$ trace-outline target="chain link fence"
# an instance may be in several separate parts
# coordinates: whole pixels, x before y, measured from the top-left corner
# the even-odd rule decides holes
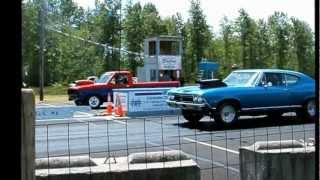
[[[98,118],[89,120],[84,118],[78,118],[74,121],[57,123],[35,125],[36,137],[36,173],[37,178],[52,179],[57,173],[58,168],[57,161],[64,165],[64,175],[68,176],[76,172],[74,165],[79,165],[86,174],[86,178],[95,179],[95,163],[90,162],[92,158],[94,162],[101,161],[105,170],[109,172],[121,169],[119,163],[125,164],[126,172],[137,172],[136,168],[131,162],[130,158],[135,152],[144,154],[142,169],[147,169],[153,166],[152,160],[148,161],[149,156],[157,157],[150,152],[158,152],[158,160],[161,164],[160,168],[168,168],[172,159],[168,158],[167,151],[176,152],[180,155],[182,154],[194,161],[200,169],[200,180],[216,179],[241,180],[241,168],[251,168],[241,163],[255,163],[251,173],[258,175],[259,171],[256,158],[241,160],[239,147],[252,146],[257,142],[268,142],[264,153],[273,152],[276,147],[271,144],[275,141],[280,141],[280,152],[295,153],[295,148],[302,148],[307,153],[309,146],[314,146],[314,140],[315,125],[311,122],[306,122],[291,116],[285,116],[279,119],[273,120],[266,117],[244,117],[236,124],[228,128],[216,124],[212,118],[205,118],[196,125],[192,125],[179,115],[171,115],[169,116],[153,116],[134,118]],[[307,159],[296,165],[304,169],[309,167]],[[182,155],[175,159],[182,168],[185,159],[181,159]],[[287,167],[281,167],[280,171],[286,171]],[[141,179],[150,179],[150,176],[146,175]],[[81,157],[74,161],[73,157]],[[243,172],[251,169],[242,169]],[[89,162],[81,165],[83,161]],[[287,172],[290,173],[294,176],[294,172]],[[257,152],[258,148],[252,151]]]

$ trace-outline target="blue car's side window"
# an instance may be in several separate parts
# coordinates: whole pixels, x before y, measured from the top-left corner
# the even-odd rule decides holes
[[[285,74],[285,76],[286,82],[288,86],[294,85],[299,81],[299,77],[298,77],[294,75],[289,74]]]
[[[268,86],[277,87],[285,86],[285,80],[283,76],[283,74],[279,73],[265,73],[263,79],[264,83],[268,85]]]

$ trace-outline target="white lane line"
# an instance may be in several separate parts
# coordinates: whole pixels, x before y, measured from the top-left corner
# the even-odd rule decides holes
[[[124,122],[117,120],[111,120],[114,122],[126,125],[128,123]]]
[[[88,113],[79,111],[75,111],[74,114],[82,114],[92,116],[94,115],[92,113]]]
[[[94,114],[84,112],[76,111],[73,113],[73,117],[75,118],[79,118],[84,117],[84,118],[89,117],[94,117]]]
[[[128,125],[126,124],[128,123],[124,122],[117,120],[112,120],[113,122],[124,125]],[[98,125],[94,124],[93,120],[92,122],[91,120],[91,124],[96,127],[98,127]],[[80,120],[79,120],[77,121],[84,122],[86,121]],[[106,119],[108,121],[112,119]]]
[[[119,120],[112,119],[112,117],[106,116],[105,117],[101,117],[97,118],[100,120],[101,119],[105,119],[107,121],[113,121],[113,122],[125,125],[127,125],[127,123]],[[85,121],[77,119],[76,120],[81,122],[85,122]],[[91,122],[95,122],[93,121],[88,121]],[[91,113],[90,115],[92,115]]]
[[[202,145],[207,146],[221,150],[236,154],[240,154],[238,153],[240,152],[232,150],[228,149],[218,146],[215,145],[202,142],[196,141],[192,139],[184,137],[183,139],[187,141],[194,142]]]
[[[226,169],[228,169],[235,172],[239,173],[241,172],[237,169],[232,167],[229,167],[221,163],[211,160],[198,156],[195,156],[191,154],[184,152],[186,154],[192,158],[194,159],[198,159],[198,160],[210,163],[220,167],[222,167]],[[146,143],[152,145],[157,146],[161,146],[160,144],[149,142]],[[168,150],[178,150],[176,149],[170,148],[165,146],[164,148]]]

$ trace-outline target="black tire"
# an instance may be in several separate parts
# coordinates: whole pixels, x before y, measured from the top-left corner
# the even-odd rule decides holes
[[[88,96],[87,101],[88,105],[93,109],[98,109],[102,103],[103,103],[101,98],[100,97],[96,95],[93,95],[89,97]]]
[[[198,124],[198,122],[199,122],[202,117],[203,119],[203,113],[202,115],[201,111],[189,110],[182,109],[182,114],[185,119],[190,123],[194,125],[194,124]]]
[[[311,99],[307,100],[303,105],[303,108],[296,111],[297,117],[303,120],[310,121],[315,121],[316,115],[315,99]]]
[[[79,106],[83,105],[82,101],[78,100],[76,100],[75,102],[74,100],[75,105]]]
[[[224,103],[219,106],[214,114],[214,119],[217,123],[218,124],[224,126],[230,126],[234,124],[238,121],[239,114],[238,110],[239,110],[238,106],[233,103],[227,102],[225,103]],[[226,117],[227,116],[229,117]]]

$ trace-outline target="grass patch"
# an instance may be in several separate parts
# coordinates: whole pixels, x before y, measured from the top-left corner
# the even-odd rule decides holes
[[[42,102],[47,103],[60,103],[73,102],[68,100],[68,95],[54,95],[44,94],[44,101]],[[40,101],[40,97],[37,93],[35,96],[36,103],[39,103]]]
[[[53,84],[55,85],[49,86],[44,87],[43,91],[44,95],[67,95],[67,92],[68,86],[64,86],[59,84]],[[39,87],[31,87],[31,89],[33,89],[35,94],[38,95],[39,95],[40,89]]]
[[[44,92],[44,102],[47,103],[62,103],[69,102],[67,92],[68,86],[66,86],[59,84],[55,84],[53,85],[44,87],[43,94]],[[39,93],[40,92],[39,87],[29,87],[34,91],[36,100],[36,104],[40,102]]]

